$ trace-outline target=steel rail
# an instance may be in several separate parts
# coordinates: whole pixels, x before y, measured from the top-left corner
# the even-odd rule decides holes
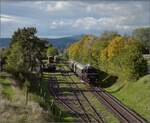
[[[81,116],[82,115],[77,112],[78,111],[73,110],[73,108],[65,102],[65,101],[60,98],[58,98],[60,97],[55,94],[55,90],[53,90],[53,86],[51,86],[51,89],[49,88],[50,93],[57,99],[58,99],[58,101],[64,105],[67,109],[74,113],[75,113],[75,115],[79,117],[79,119],[80,117],[82,121],[86,123],[88,122]],[[51,83],[50,81],[49,84]]]
[[[104,96],[106,100],[107,99],[111,100],[112,104],[115,106],[117,106],[116,109],[118,108],[119,112],[125,117],[127,117],[125,118],[129,121],[127,122],[140,123],[146,123],[146,122],[143,118],[136,114],[132,111],[130,110],[117,99],[113,96],[107,92],[102,89],[98,88],[96,88],[96,91],[98,91],[97,94],[98,92],[100,96],[100,92],[102,96],[103,94],[103,98]]]
[[[97,116],[98,118],[97,120],[93,115],[89,114],[99,123],[104,123],[104,120],[103,122],[102,118],[94,107],[83,93],[82,90],[81,92],[79,87],[75,82],[71,76],[69,77],[73,83],[82,95],[84,98],[88,103]],[[64,69],[64,68],[63,67],[63,69]],[[99,119],[99,120],[98,121],[98,119]]]

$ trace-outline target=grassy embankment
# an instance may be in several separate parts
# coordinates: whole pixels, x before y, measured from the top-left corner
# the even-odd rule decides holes
[[[41,101],[42,103],[42,98],[34,94],[29,93],[29,100],[28,105],[25,105],[25,90],[22,90],[17,87],[13,86],[12,83],[15,80],[5,77],[0,77],[0,122],[3,123],[5,122],[10,123],[8,122],[15,123],[19,123],[19,122],[23,123],[27,122],[30,123],[34,122],[38,123],[45,122],[43,123],[53,122],[53,115],[49,112],[45,111],[42,106],[41,107],[39,103],[37,100]]]
[[[117,82],[113,85],[110,87],[106,88],[106,90],[116,97],[127,106],[131,109],[135,111],[141,115],[143,117],[149,122],[150,122],[150,75],[145,75],[147,76],[142,77],[138,80],[134,82],[134,81]]]

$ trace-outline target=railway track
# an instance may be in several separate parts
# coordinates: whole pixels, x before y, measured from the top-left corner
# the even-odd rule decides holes
[[[114,114],[118,117],[121,122],[126,123],[146,123],[146,121],[141,117],[134,112],[130,110],[125,106],[118,100],[110,94],[102,89],[101,88],[97,88],[95,87],[93,92],[94,94],[97,98],[99,100]]]
[[[88,83],[88,85],[92,91],[90,92],[94,94],[99,101],[103,103],[103,105],[104,105],[121,121],[119,122],[128,123],[146,123],[145,119],[144,119],[140,116],[134,112],[129,109],[120,102],[120,101],[110,94],[102,89],[103,88],[99,88],[95,87],[91,88],[91,87]]]
[[[92,109],[94,114],[96,115],[95,117],[93,114],[89,113],[86,112],[89,112],[84,109],[86,109],[83,105],[78,96],[76,93],[76,90],[74,93],[77,100],[80,105],[81,108],[84,112],[86,116],[86,118],[89,120],[86,122],[92,122],[97,123],[95,122],[100,123],[104,123],[103,119],[102,118],[95,108],[90,102],[86,96],[84,95],[82,91],[79,90],[81,90],[71,76],[69,76],[69,80],[72,82],[74,82],[70,84],[70,87],[73,91],[74,89],[72,88],[76,88],[77,89],[79,94],[81,95],[79,96],[82,96],[84,100],[85,103],[86,101],[88,105],[85,106],[88,107]],[[64,67],[63,69],[62,67],[62,71],[65,71]],[[63,76],[63,73],[62,74]]]
[[[85,119],[86,123],[90,123],[91,122],[90,119],[89,115],[87,114],[85,109],[80,100],[77,94],[77,92],[73,92],[76,100],[82,110],[84,115],[84,121]],[[61,73],[63,77],[66,73],[63,72],[65,71],[64,68],[62,68]],[[73,91],[73,88],[70,84],[70,87]],[[76,105],[78,104],[73,103]]]
[[[66,98],[64,99],[59,96],[60,92],[63,95],[61,91],[62,91],[56,83],[57,83],[57,78],[53,76],[53,79],[50,86],[49,87],[51,92],[56,98],[59,102],[63,104],[66,108],[72,112],[78,117],[80,118],[82,122],[90,123],[94,121],[98,123],[102,123],[104,122],[101,116],[90,102],[86,96],[83,93],[71,76],[70,76],[68,81],[71,81],[72,83],[71,85],[70,83],[70,88],[73,92],[74,93],[74,97],[78,103],[83,113],[79,113],[79,111],[74,109],[67,99]],[[145,119],[144,119],[140,116],[134,112],[129,109],[124,105],[116,98],[107,92],[102,89],[103,88],[91,87],[91,86],[87,84],[87,88],[89,88],[93,94],[99,101],[101,103],[109,110],[119,119],[121,123],[146,123]],[[87,113],[86,109],[83,105],[80,99],[78,94],[82,95],[84,100],[85,101],[87,102],[89,107],[93,110],[94,114]],[[60,74],[65,77],[66,75],[68,78],[67,74],[69,73],[66,73],[64,68],[62,68],[62,70]],[[76,90],[73,89],[76,88]],[[59,92],[56,91],[59,90]],[[94,120],[91,120],[92,119]]]
[[[58,89],[60,88],[57,86],[55,86],[56,80],[57,80],[56,77],[51,77],[49,83],[49,90],[52,95],[62,104],[69,110],[73,113],[78,117],[82,120],[80,121],[87,123],[87,121],[86,121],[84,116],[82,115],[84,114],[79,113],[73,109],[69,103],[69,101],[67,101],[61,98],[57,95],[58,93],[58,91],[56,91],[56,87]]]

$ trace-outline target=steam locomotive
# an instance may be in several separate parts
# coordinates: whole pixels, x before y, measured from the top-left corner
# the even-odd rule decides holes
[[[82,64],[71,60],[70,62],[69,60],[69,66],[71,70],[77,74],[77,76],[79,76],[81,80],[82,80],[91,84],[94,83],[96,83],[98,80],[98,73],[96,69],[90,65],[89,64],[85,65]]]

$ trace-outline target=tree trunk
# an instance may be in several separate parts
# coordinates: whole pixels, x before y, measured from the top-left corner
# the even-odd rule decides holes
[[[25,105],[29,104],[28,103],[28,96],[29,92],[28,91],[28,87],[26,90],[26,96]]]

